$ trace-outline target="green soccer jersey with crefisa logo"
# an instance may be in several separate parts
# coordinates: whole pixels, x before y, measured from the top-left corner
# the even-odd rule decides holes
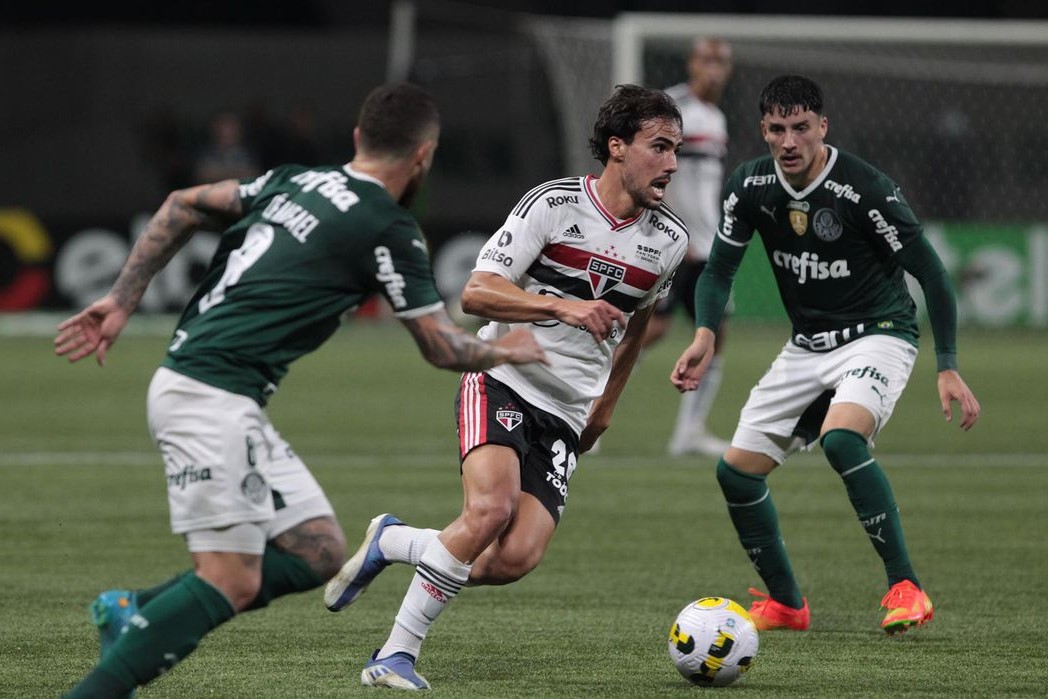
[[[426,243],[413,217],[391,197],[377,179],[355,172],[347,166],[315,167],[284,165],[239,185],[244,216],[223,233],[203,282],[183,312],[162,365],[197,380],[253,399],[263,406],[294,360],[316,349],[337,330],[342,315],[375,294],[383,294],[398,318],[418,317],[444,305],[434,283]]]
[[[829,159],[822,173],[801,192],[788,185],[771,156],[766,156],[745,162],[731,176],[724,187],[722,219],[717,242],[734,246],[746,246],[756,231],[760,236],[793,329],[793,342],[819,352],[832,349],[862,334],[883,333],[898,336],[916,345],[918,334],[915,305],[904,281],[904,271],[892,257],[910,241],[923,235],[923,228],[893,180],[853,155],[828,146]]]

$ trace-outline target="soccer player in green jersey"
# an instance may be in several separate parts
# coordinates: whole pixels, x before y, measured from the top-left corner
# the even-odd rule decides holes
[[[377,88],[365,99],[354,134],[356,153],[351,163],[326,167],[280,166],[251,181],[226,180],[171,193],[138,239],[110,293],[59,325],[55,351],[75,362],[94,353],[101,366],[152,279],[199,228],[225,229],[205,279],[183,312],[163,362],[151,382],[147,401],[149,426],[165,464],[172,530],[185,537],[194,569],[147,590],[108,590],[94,601],[90,610],[102,637],[102,660],[71,692],[68,697],[126,697],[187,656],[207,633],[240,612],[262,608],[279,596],[318,588],[345,563],[345,539],[328,500],[314,477],[270,423],[263,408],[293,361],[318,347],[336,331],[344,314],[375,294],[384,296],[429,363],[448,370],[483,370],[500,364],[545,361],[545,352],[526,329],[486,342],[452,323],[435,288],[425,240],[407,208],[430,168],[439,135],[439,114],[431,95],[413,84],[401,83]]]
[[[717,464],[717,476],[739,539],[769,591],[749,610],[760,629],[808,629],[810,610],[798,587],[782,539],[766,476],[794,450],[819,442],[829,463],[841,477],[860,522],[884,564],[889,590],[880,603],[888,611],[880,625],[890,634],[930,621],[934,606],[916,576],[907,551],[896,503],[885,473],[870,453],[873,439],[885,425],[910,376],[916,356],[918,331],[915,306],[904,282],[904,270],[917,279],[926,298],[937,358],[939,399],[946,420],[952,420],[952,402],[959,403],[961,428],[968,431],[978,419],[981,406],[958,372],[956,354],[956,303],[950,279],[897,184],[869,164],[824,142],[828,125],[821,89],[807,77],[788,75],[774,78],[760,94],[761,132],[771,154],[741,164],[724,185],[722,217],[709,261],[696,286],[696,333],[671,372],[670,381],[681,391],[695,389],[713,355],[715,335],[735,274],[754,233],[759,232],[792,327],[791,337],[748,397],[729,448]]]

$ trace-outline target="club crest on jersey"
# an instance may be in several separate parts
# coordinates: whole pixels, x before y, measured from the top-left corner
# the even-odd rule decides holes
[[[595,298],[600,297],[624,280],[626,272],[625,267],[597,257],[591,257],[587,269],[590,284]]]
[[[802,236],[806,233],[808,226],[808,213],[810,206],[807,202],[795,201],[791,201],[787,204],[789,221],[793,230],[798,236]]]
[[[825,242],[833,242],[840,238],[843,232],[843,225],[833,210],[828,208],[824,208],[817,211],[813,218],[813,229],[816,236],[821,240]]]
[[[501,409],[496,411],[496,419],[507,431],[511,431],[522,423],[523,417],[521,411]]]

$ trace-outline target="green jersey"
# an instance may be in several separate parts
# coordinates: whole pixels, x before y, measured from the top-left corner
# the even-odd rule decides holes
[[[390,196],[378,180],[353,171],[349,166],[315,167],[284,165],[239,185],[244,216],[224,232],[202,283],[183,312],[162,365],[177,372],[219,388],[250,397],[263,406],[293,362],[318,347],[336,331],[342,315],[375,294],[383,294],[398,318],[410,318],[432,313],[444,304],[435,287],[426,243],[413,217]]]
[[[793,343],[814,351],[827,351],[870,332],[895,335],[917,345],[916,307],[905,283],[901,251],[916,240],[924,241],[922,227],[894,181],[857,157],[828,146],[828,162],[821,174],[801,192],[791,188],[770,155],[743,163],[728,180],[723,191],[723,216],[709,265],[729,268],[729,279],[756,231],[760,236],[793,329]]]

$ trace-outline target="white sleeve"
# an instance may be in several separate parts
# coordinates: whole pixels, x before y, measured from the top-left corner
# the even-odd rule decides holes
[[[511,213],[498,232],[491,236],[480,251],[473,271],[493,272],[505,277],[517,284],[548,244],[550,227],[545,210],[533,206],[524,219]]]
[[[657,284],[646,294],[638,304],[638,309],[646,307],[652,303],[668,296],[676,273],[680,265],[684,261],[687,245],[678,245],[675,251],[671,262],[660,274]]]

